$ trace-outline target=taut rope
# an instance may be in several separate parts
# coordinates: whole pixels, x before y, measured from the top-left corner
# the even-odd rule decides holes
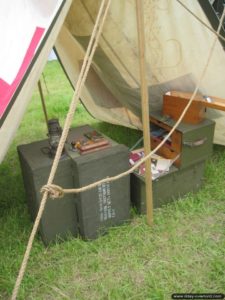
[[[218,31],[217,29],[217,31],[212,28],[206,23],[201,19],[194,13],[183,3],[181,2],[183,1],[177,0],[176,1],[190,14],[199,22],[206,28],[219,38],[224,41],[225,41],[225,37],[220,34],[219,35],[220,30]],[[222,16],[221,18],[223,18]],[[221,30],[221,27],[220,28]]]
[[[110,6],[111,0],[102,0],[96,21],[89,43],[85,56],[81,71],[76,85],[75,90],[67,116],[62,134],[53,163],[50,173],[48,181],[49,186],[53,181],[63,149],[73,118],[76,107],[80,97],[82,88],[86,79],[96,49],[98,44],[99,40],[108,11]],[[45,191],[41,200],[39,209],[32,229],[24,256],[15,285],[13,291],[12,295],[11,300],[16,300],[19,289],[24,275],[32,247],[35,235],[36,235],[38,228],[46,203],[48,197],[48,193],[49,192]]]

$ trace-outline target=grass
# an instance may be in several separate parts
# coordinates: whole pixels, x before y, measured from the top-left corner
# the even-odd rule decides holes
[[[26,273],[20,291],[18,299],[50,300],[73,299],[83,300],[90,299],[94,300],[113,299],[147,299],[152,300],[171,299],[171,293],[187,292],[191,293],[224,292],[225,282],[225,265],[224,261],[225,243],[224,235],[225,213],[224,206],[225,192],[224,188],[225,176],[225,152],[223,146],[215,146],[213,156],[207,161],[203,188],[196,194],[189,193],[186,197],[154,211],[154,227],[147,226],[145,216],[139,216],[134,213],[131,221],[123,226],[112,228],[107,235],[103,236],[92,242],[85,242],[80,239],[70,238],[68,241],[44,248],[39,236],[36,237]],[[16,149],[16,145],[44,138],[46,134],[46,130],[40,102],[38,92],[34,91],[32,99],[20,127],[4,161],[0,166],[0,299],[9,299],[18,271],[32,226],[28,215],[22,179]],[[63,74],[57,62],[49,62],[44,72],[48,90],[44,87],[47,98],[47,104],[50,117],[58,116],[62,125],[72,96],[72,91]],[[123,142],[129,146],[133,145],[140,136],[139,132],[118,126],[106,124],[93,119],[85,110],[82,105],[79,105],[73,125],[78,125],[87,123],[100,130],[119,142]]]

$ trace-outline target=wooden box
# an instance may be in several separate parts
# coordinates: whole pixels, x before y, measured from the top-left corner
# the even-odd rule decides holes
[[[178,120],[188,103],[191,96],[191,94],[181,93],[173,91],[163,95],[163,110],[162,108],[163,115],[168,116],[175,120]],[[193,101],[189,108],[184,116],[183,120],[182,122],[190,124],[197,124],[201,122],[202,122],[205,117],[205,113],[206,109],[203,101]],[[197,100],[199,97],[198,95]]]
[[[197,124],[201,122],[205,117],[205,113],[207,107],[219,110],[225,111],[225,99],[219,98],[218,97],[196,94],[189,108],[184,116],[183,121],[184,123],[193,124]],[[163,107],[162,111],[163,115],[171,118],[175,120],[178,120],[186,107],[192,96],[192,94],[183,92],[175,91],[170,91],[163,95]]]

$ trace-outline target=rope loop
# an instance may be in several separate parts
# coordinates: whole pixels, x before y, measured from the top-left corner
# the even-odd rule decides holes
[[[47,192],[50,197],[50,198],[54,199],[59,198],[63,198],[64,196],[64,192],[63,188],[60,187],[60,186],[53,184],[47,184],[49,185],[44,185],[41,189],[41,193],[43,193]]]

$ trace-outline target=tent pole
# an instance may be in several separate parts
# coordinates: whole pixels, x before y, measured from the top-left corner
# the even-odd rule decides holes
[[[48,129],[48,118],[46,106],[44,97],[42,88],[40,79],[38,82],[38,87],[41,99],[43,112],[44,112],[45,119],[47,127]]]
[[[144,149],[145,155],[149,154],[151,150],[150,133],[149,110],[148,88],[147,81],[146,65],[145,54],[145,42],[144,23],[143,4],[143,0],[136,0],[137,27],[138,35],[139,58],[140,72],[141,90],[142,112],[143,135],[144,139]],[[146,199],[147,223],[152,226],[153,223],[153,210],[152,187],[151,164],[150,158],[145,163],[145,177]]]

